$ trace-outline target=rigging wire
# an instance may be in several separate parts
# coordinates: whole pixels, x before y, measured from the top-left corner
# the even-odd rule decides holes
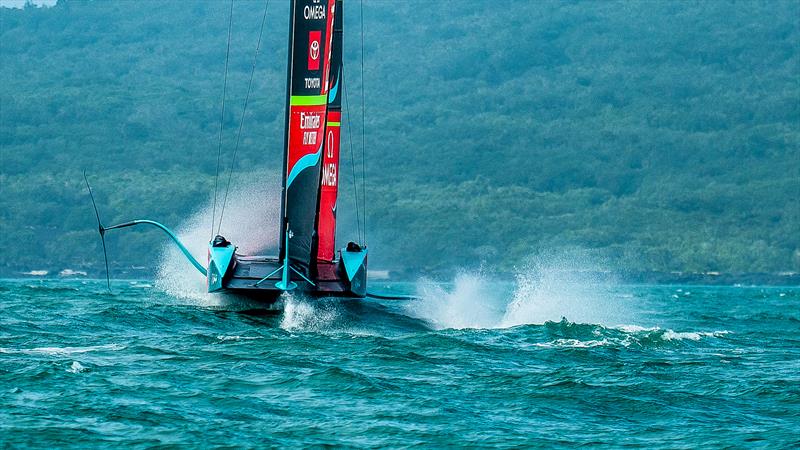
[[[224,75],[220,122],[218,144],[218,149],[215,180],[214,187],[214,197],[211,227],[211,237],[213,240],[214,234],[214,226],[216,214],[217,194],[220,169],[222,142],[224,124],[225,102],[227,83],[228,67],[230,51],[233,11],[234,0],[231,0],[230,7],[228,32],[226,54]]]
[[[251,72],[246,95],[244,101],[243,109],[236,137],[236,139],[229,170],[229,174],[222,204],[220,218],[216,233],[219,234],[221,229],[222,224],[233,173],[238,149],[242,132],[243,125],[247,110],[248,103],[250,95],[256,67],[257,58],[260,52],[261,45],[264,27],[266,21],[268,8],[270,0],[266,0],[263,14],[256,49],[253,58]],[[212,231],[213,229],[213,221],[212,223]]]
[[[364,225],[363,224],[364,234],[363,243],[365,247],[367,243],[367,231],[366,233],[367,225],[366,194],[366,176],[365,139],[365,128],[366,124],[365,119],[365,96],[364,92],[365,88],[364,69],[364,23],[363,0],[360,0],[360,21],[361,30],[360,34],[361,48],[361,56],[360,60],[361,68],[361,108],[362,122],[361,127],[362,135],[361,139],[362,153],[362,204],[364,213],[363,217]]]
[[[350,110],[348,96],[349,92],[347,88],[347,84],[345,80],[345,65],[342,61],[342,85],[343,95],[345,102],[345,110],[348,140],[349,144],[352,178],[354,194],[354,201],[356,213],[357,235],[359,242],[363,242],[361,228],[361,218],[359,208],[359,204],[358,191],[356,179],[356,167],[353,148],[352,135],[350,121]]]

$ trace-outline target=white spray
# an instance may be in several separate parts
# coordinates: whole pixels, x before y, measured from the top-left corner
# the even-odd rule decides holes
[[[455,279],[450,290],[440,285],[423,279],[418,286],[419,300],[411,302],[406,306],[406,312],[411,316],[425,320],[437,329],[452,328],[503,328],[526,324],[541,324],[548,321],[558,321],[564,318],[572,322],[614,325],[625,322],[630,319],[622,304],[610,295],[612,285],[609,281],[594,275],[598,272],[587,269],[597,267],[587,258],[574,255],[549,255],[536,256],[516,274],[516,282],[504,289],[482,272],[474,273],[461,273]]]
[[[311,300],[304,298],[301,294],[284,294],[285,298],[283,304],[283,314],[280,325],[282,329],[289,331],[316,332],[335,331],[337,323],[340,319],[341,313],[335,301]]]
[[[409,302],[404,308],[408,315],[425,320],[435,328],[502,328],[525,324],[537,324],[565,319],[576,322],[614,325],[625,322],[617,303],[607,296],[610,284],[591,275],[585,269],[599,267],[584,258],[548,255],[536,257],[518,273],[514,285],[504,287],[482,272],[458,274],[450,289],[428,280],[422,280],[418,285],[420,300]],[[237,253],[254,254],[277,247],[277,233],[280,210],[280,176],[248,175],[241,174],[229,194],[221,233],[238,247]],[[230,306],[236,300],[206,293],[206,281],[171,242],[164,244],[156,279],[156,287],[174,297],[204,306]],[[284,303],[284,315],[281,325],[288,330],[319,330],[331,327],[340,315],[335,305],[310,302],[289,296]],[[205,262],[207,258],[207,246],[211,236],[212,204],[210,200],[176,229],[176,234],[198,261]]]
[[[277,234],[280,211],[280,185],[278,176],[252,175],[240,174],[232,186],[227,201],[221,233],[227,239],[237,246],[237,253],[248,254],[255,254],[266,249],[277,247]],[[177,247],[170,242],[163,247],[156,279],[156,287],[177,298],[187,299],[205,306],[219,306],[221,297],[206,293],[206,280],[191,265]],[[197,260],[203,262],[207,260],[208,243],[211,237],[212,199],[176,229],[176,234]],[[221,197],[217,209],[217,224],[219,220]]]

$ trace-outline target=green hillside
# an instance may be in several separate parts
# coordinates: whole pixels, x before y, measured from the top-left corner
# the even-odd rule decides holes
[[[507,271],[538,251],[582,250],[606,261],[609,270],[760,272],[800,271],[800,5],[797,1],[695,2],[493,1],[365,0],[364,88],[368,241],[372,268],[426,271],[486,265]],[[53,8],[0,9],[0,122],[2,211],[0,218],[6,249],[0,270],[5,275],[38,268],[100,270],[102,263],[94,218],[80,173],[90,173],[106,222],[148,217],[174,226],[209,204],[214,181],[229,3],[225,2],[149,2],[61,1]],[[281,163],[288,1],[272,1],[237,164],[236,178],[265,173],[265,183],[273,184]],[[262,1],[235,1],[223,151],[228,163],[241,113],[263,6]],[[360,49],[358,1],[345,1],[346,75],[356,167],[361,171]],[[157,232],[135,231],[108,237],[115,271],[135,266],[151,267],[164,239]],[[341,240],[355,236],[350,156],[345,135]]]

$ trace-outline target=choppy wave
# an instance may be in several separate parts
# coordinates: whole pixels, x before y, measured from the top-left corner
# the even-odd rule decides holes
[[[283,315],[255,315],[178,301],[156,289],[141,289],[127,282],[117,283],[114,296],[103,295],[105,280],[90,283],[84,292],[26,289],[23,282],[5,282],[0,317],[0,447],[51,446],[70,448],[113,445],[246,447],[254,442],[283,447],[391,445],[444,447],[557,445],[670,447],[679,441],[689,446],[752,447],[754,434],[768,447],[793,447],[800,428],[795,418],[800,412],[797,363],[800,359],[797,323],[800,296],[779,296],[783,291],[692,287],[692,296],[672,299],[677,287],[607,285],[599,279],[586,296],[562,283],[575,281],[574,276],[531,274],[549,287],[537,289],[519,281],[501,285],[480,274],[463,274],[452,283],[421,282],[417,290],[442,301],[420,310],[421,302],[359,301],[288,296]],[[386,289],[407,292],[407,285],[387,285]],[[69,281],[52,281],[64,287],[84,286]],[[535,307],[525,302],[549,302]]]
[[[557,322],[546,322],[541,325],[527,325],[515,327],[508,330],[519,330],[513,336],[524,336],[525,347],[556,349],[605,347],[609,348],[656,348],[689,344],[705,339],[723,338],[733,333],[727,330],[679,332],[667,328],[626,325],[614,327],[605,327],[601,325],[573,323],[564,319]]]
[[[55,293],[64,292],[76,292],[80,291],[80,288],[73,286],[60,286],[54,283],[50,280],[42,280],[42,282],[35,284],[26,284],[25,287],[26,289],[34,291],[47,291]]]
[[[611,343],[608,339],[596,340],[588,340],[584,341],[576,339],[559,339],[549,342],[539,342],[532,344],[537,347],[552,348],[562,348],[566,347],[577,348],[587,348],[610,345]]]
[[[75,354],[103,351],[119,351],[125,349],[125,346],[114,344],[108,344],[102,345],[80,347],[40,347],[25,349],[27,348],[0,348],[0,353],[13,354],[38,355],[53,356],[69,356]]]
[[[73,361],[69,368],[68,367],[67,372],[76,374],[79,373],[87,372],[90,370],[84,366],[79,362],[77,361]]]

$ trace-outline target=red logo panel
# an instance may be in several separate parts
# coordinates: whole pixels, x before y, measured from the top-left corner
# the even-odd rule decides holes
[[[297,161],[304,156],[315,153],[322,148],[326,115],[325,105],[307,106],[293,105],[290,110],[289,137],[289,143],[287,175],[290,175]]]
[[[328,117],[328,122],[322,170],[319,208],[318,236],[319,242],[317,259],[324,261],[333,261],[335,253],[336,210],[338,190],[338,176],[340,145],[340,128],[338,124],[341,119],[341,113],[330,111]]]
[[[313,71],[319,70],[320,66],[321,52],[321,31],[309,31],[308,56],[308,70]]]

